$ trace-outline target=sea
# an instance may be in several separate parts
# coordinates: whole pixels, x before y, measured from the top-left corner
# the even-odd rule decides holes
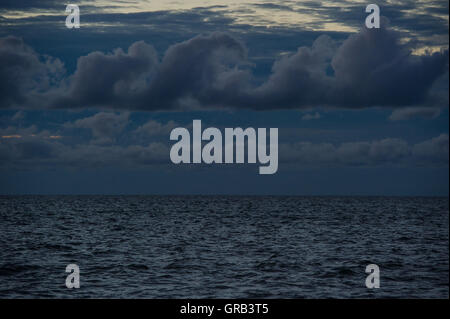
[[[272,298],[449,298],[449,197],[321,197],[275,196],[69,196],[0,196],[0,298]],[[80,288],[67,289],[66,284],[66,267],[69,263],[79,266]],[[372,264],[378,265],[380,287],[371,289],[366,286],[366,267]]]

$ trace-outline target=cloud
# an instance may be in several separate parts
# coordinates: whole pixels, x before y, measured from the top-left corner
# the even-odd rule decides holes
[[[113,141],[114,137],[121,133],[125,128],[129,121],[129,113],[125,112],[118,114],[107,112],[100,112],[92,116],[77,120],[73,123],[66,123],[65,126],[67,128],[79,128],[90,129],[94,138],[97,139],[97,143],[107,143]]]
[[[119,105],[123,108],[133,108],[134,96],[145,89],[148,79],[152,74],[158,62],[157,54],[153,47],[141,41],[133,44],[128,48],[128,52],[124,52],[122,49],[117,49],[111,54],[106,54],[99,52],[94,52],[79,58],[76,71],[68,80],[70,84],[60,90],[59,95],[54,99],[53,106],[61,108],[110,105],[109,106]]]
[[[448,163],[449,159],[449,138],[448,134],[441,134],[441,135],[430,140],[422,142],[417,144],[412,148],[412,152],[414,156],[423,161],[430,161],[440,163]]]
[[[55,85],[59,83],[65,72],[63,65],[61,61],[47,56],[40,56],[29,46],[24,43],[22,39],[11,36],[0,39],[0,107],[17,106],[24,106],[35,105],[35,102],[42,97],[43,92],[47,92]]]
[[[80,167],[84,168],[95,167],[126,167],[137,168],[150,165],[169,164],[169,148],[165,144],[157,142],[153,142],[146,145],[127,145],[129,146],[111,145],[81,144],[69,147],[64,147],[65,152],[60,154],[55,160],[57,165],[62,165],[72,167]]]
[[[31,126],[23,128],[19,128],[14,126],[10,126],[2,128],[0,128],[0,136],[11,136],[15,135],[20,136],[33,136],[37,135],[39,131],[36,125],[31,125]],[[49,132],[45,131],[42,131],[40,132],[39,133],[43,136]]]
[[[127,52],[118,49],[110,54],[95,52],[79,58],[75,73],[47,91],[30,88],[32,92],[37,92],[32,99],[37,108],[44,104],[54,108],[76,108],[95,107],[128,110],[189,110],[203,108],[243,108],[260,110],[323,107],[361,108],[377,106],[400,107],[420,106],[429,101],[429,92],[435,81],[448,71],[448,51],[413,56],[409,47],[400,43],[400,34],[386,27],[378,29],[363,29],[358,33],[352,35],[339,46],[328,36],[320,36],[311,47],[300,47],[295,54],[284,56],[273,64],[271,75],[259,85],[251,70],[251,64],[247,56],[247,49],[242,42],[230,35],[222,33],[204,35],[170,46],[160,62],[153,47],[141,41],[130,46]],[[13,104],[20,104],[20,100],[13,91],[5,88],[3,107]],[[53,74],[50,68],[59,69],[51,62],[44,73]],[[7,74],[1,71],[8,64],[0,58],[0,74]],[[37,65],[34,51],[31,56]],[[433,103],[441,103],[434,96]],[[18,43],[22,40],[11,38]]]
[[[147,138],[143,139],[135,138],[135,130],[124,131],[120,135],[127,143],[121,143],[113,138],[107,143],[97,143],[98,139],[87,139],[77,140],[59,131],[38,130],[35,126],[20,128],[10,126],[0,130],[0,136],[17,136],[13,138],[0,138],[0,168],[29,169],[41,167],[89,168],[102,166],[136,168],[152,165],[170,164],[169,155],[172,143],[167,140],[161,141]],[[336,166],[347,167],[395,165],[428,166],[433,167],[437,166],[448,165],[449,155],[449,135],[445,133],[434,138],[413,144],[399,138],[386,138],[381,140],[334,143],[321,143],[303,142],[279,143],[279,149],[280,163],[304,166],[325,167]],[[158,128],[150,130],[151,134],[159,134],[159,129],[166,130],[172,124],[156,124],[150,121],[152,127]],[[106,132],[102,132],[99,136],[113,136],[117,130],[107,128]],[[82,123],[93,123],[92,116]],[[105,116],[102,112],[98,118]],[[146,127],[145,123],[140,128]],[[120,115],[111,114],[117,117]]]
[[[16,10],[20,9],[27,10],[39,8],[40,9],[57,9],[64,10],[65,8],[65,4],[58,0],[42,0],[38,1],[30,0],[3,0],[0,5],[0,9],[12,9]],[[79,2],[75,1],[74,3]]]
[[[437,118],[441,113],[441,108],[425,107],[408,107],[406,108],[398,109],[393,111],[391,115],[389,116],[389,120],[394,121],[401,121],[408,120],[416,118],[423,118],[432,119]]]
[[[11,119],[13,121],[18,121],[22,120],[25,116],[24,112],[22,111],[17,111]]]
[[[350,36],[338,50],[331,63],[334,70],[336,83],[333,100],[339,100],[338,104],[356,107],[365,106],[383,106],[387,105],[398,106],[404,106],[418,104],[425,101],[429,89],[435,80],[448,69],[448,51],[435,53],[430,55],[416,56],[412,55],[408,47],[400,43],[400,36],[394,31],[383,27],[379,29],[369,29],[363,28],[361,32]]]
[[[297,108],[315,106],[319,106],[325,104],[329,104],[329,97],[326,96],[331,92],[333,86],[332,77],[328,76],[326,72],[328,63],[333,53],[335,45],[333,40],[327,36],[320,36],[313,44],[311,48],[307,47],[300,47],[295,54],[283,57],[274,63],[271,75],[267,81],[251,93],[253,99],[258,104],[254,106],[261,109],[269,109],[277,105],[284,108]]]
[[[34,126],[29,128],[8,128],[7,132],[13,132],[20,137],[6,139],[0,138],[0,167],[4,169],[12,169],[25,170],[43,167],[85,168],[106,167],[130,167],[135,168],[139,167],[169,163],[169,149],[168,145],[158,142],[152,142],[140,145],[97,144],[96,140],[90,141],[83,141],[80,143],[72,143],[70,138],[62,138],[47,131],[37,131]]]
[[[368,142],[348,142],[338,145],[334,145],[330,143],[323,143],[315,144],[308,142],[301,142],[281,145],[280,148],[281,161],[293,163],[314,165],[319,164],[348,165],[377,165],[387,163],[396,163],[408,157],[410,153],[410,148],[406,142],[400,139],[393,138],[389,138],[378,141]]]
[[[142,108],[151,109],[163,107],[169,108],[182,108],[186,106],[205,105],[228,106],[228,98],[232,98],[248,86],[249,73],[238,67],[246,62],[247,50],[243,44],[228,34],[220,33],[215,33],[208,36],[199,36],[187,41],[171,46],[167,51],[163,59],[157,75],[143,95]]]
[[[280,10],[283,11],[294,11],[291,7],[284,5],[273,3],[264,3],[260,4],[253,4],[253,6],[266,9]]]
[[[265,109],[272,108],[276,105],[287,108],[298,108],[323,105],[331,107],[358,108],[378,106],[402,107],[423,104],[427,99],[429,90],[433,84],[448,68],[448,51],[438,52],[429,55],[417,56],[412,55],[410,50],[407,46],[400,43],[400,35],[396,32],[385,27],[378,29],[370,29],[364,28],[358,33],[352,35],[339,46],[335,52],[333,49],[334,43],[329,37],[323,36],[318,38],[311,48],[301,46],[295,54],[281,59],[274,64],[273,73],[267,82],[257,89],[258,106]]]
[[[50,162],[57,154],[51,142],[47,140],[31,137],[24,137],[26,138],[12,139],[8,139],[8,143],[0,142],[0,166],[11,164],[18,165],[18,161],[21,162],[20,169],[26,169],[39,164],[39,162]]]
[[[34,125],[25,128],[11,126],[0,129],[0,167],[8,167],[12,165],[21,169],[27,169],[41,164],[39,163],[47,163],[52,162],[53,158],[59,155],[55,147],[57,139],[53,139],[53,134],[46,130],[40,130]]]
[[[410,144],[402,139],[396,138],[388,138],[376,141],[351,142],[347,142],[336,145],[329,143],[319,143],[301,142],[285,144],[281,144],[279,153],[281,162],[298,164],[303,165],[320,165],[369,166],[388,164],[410,163],[423,165],[430,164],[448,165],[449,153],[448,149],[449,141],[448,134],[443,134],[438,137],[415,144]]]
[[[321,115],[317,112],[313,113],[309,113],[302,116],[302,120],[316,120],[321,118]]]
[[[164,135],[168,136],[172,130],[173,129],[179,125],[173,121],[169,121],[165,124],[152,120],[149,121],[143,125],[138,127],[134,132],[136,134],[150,136],[159,136]]]
[[[277,1],[270,3],[256,4],[239,2],[218,6],[213,6],[205,0],[202,4],[197,1],[184,3],[182,8],[174,2],[170,5],[166,1],[163,7],[151,5],[155,11],[148,12],[148,5],[140,5],[133,1],[108,2],[93,0],[81,2],[82,21],[88,28],[82,29],[87,41],[92,40],[93,36],[104,32],[112,36],[114,42],[126,40],[119,43],[128,43],[129,39],[155,39],[157,48],[162,43],[165,48],[168,42],[182,39],[207,32],[229,30],[240,33],[251,42],[267,43],[275,39],[278,49],[285,38],[290,42],[293,37],[309,42],[311,35],[326,31],[340,37],[348,34],[348,30],[358,30],[367,15],[364,10],[366,4],[356,1],[299,1],[295,2]],[[448,47],[448,1],[412,1],[408,0],[388,1],[380,0],[376,3],[381,7],[381,12],[393,22],[396,29],[401,31],[404,38],[414,39],[416,49],[422,50],[426,48]],[[63,39],[68,35],[63,29],[54,27],[65,20],[65,3],[51,0],[41,1],[26,0],[20,1],[0,1],[0,12],[4,14],[0,21],[5,27],[0,29],[0,34],[5,34],[13,28],[13,34],[39,34],[39,38],[49,40],[56,38]],[[53,41],[57,45],[67,46],[64,41]],[[35,15],[44,12],[49,14]]]

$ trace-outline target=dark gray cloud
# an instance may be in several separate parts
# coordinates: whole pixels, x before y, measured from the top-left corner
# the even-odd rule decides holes
[[[247,51],[242,43],[229,35],[222,33],[215,33],[209,36],[199,36],[185,42],[171,46],[167,51],[163,59],[157,75],[150,84],[148,90],[144,93],[141,108],[156,108],[165,107],[169,108],[190,107],[227,104],[226,100],[237,95],[248,87],[249,72],[238,67],[246,63]]]
[[[0,9],[5,10],[23,10],[40,9],[59,8],[65,9],[67,4],[63,1],[57,0],[38,0],[40,1],[32,0],[3,0],[0,4]],[[76,3],[80,1],[73,1],[70,3]]]
[[[320,165],[326,164],[341,165],[376,165],[386,163],[395,163],[407,158],[410,154],[410,146],[403,139],[390,138],[372,142],[353,142],[343,143],[339,145],[335,145],[330,143],[323,143],[315,144],[308,142],[304,142],[281,145],[280,149],[281,161],[313,165],[319,164]]]
[[[79,134],[65,125],[59,129],[64,131],[51,132],[47,130],[40,130],[33,126],[24,128],[11,126],[0,130],[0,167],[4,169],[12,168],[19,169],[28,169],[40,167],[118,167],[137,168],[150,165],[170,164],[169,155],[171,145],[168,140],[158,141],[153,138],[163,131],[169,131],[174,123],[163,123],[152,120],[132,131],[120,133],[130,137],[126,144],[120,143],[112,138],[102,144],[98,142],[99,138],[95,136],[89,140],[74,141],[68,134]],[[279,146],[280,163],[316,167],[342,166],[351,167],[355,166],[414,165],[431,167],[448,165],[449,155],[449,138],[447,133],[418,143],[410,143],[400,138],[390,138],[368,141],[358,141],[334,143],[295,142],[289,143],[282,142]],[[93,123],[100,117],[106,117],[106,113],[100,113],[96,115],[72,122],[74,127],[81,123],[89,123],[89,127],[98,128]],[[112,128],[101,134],[101,138],[115,136],[114,132],[122,130]],[[124,115],[110,113],[120,123],[119,117]],[[143,140],[137,132],[147,134]]]
[[[82,128],[91,130],[93,136],[96,140],[96,144],[110,143],[114,141],[115,137],[123,131],[127,125],[129,121],[129,113],[124,113],[118,114],[106,112],[100,112],[92,116],[77,120],[72,123],[66,123],[64,126],[67,128]]]
[[[350,36],[337,50],[332,57],[331,61],[332,75],[327,74],[327,61],[332,43],[330,38],[322,37],[317,40],[311,48],[301,47],[296,54],[275,63],[272,76],[259,90],[262,98],[258,105],[268,108],[272,105],[282,105],[289,107],[318,106],[322,105],[353,108],[357,108],[373,106],[398,106],[419,105],[427,100],[428,92],[434,81],[448,69],[448,51],[420,56],[413,56],[407,46],[401,44],[399,34],[386,28],[370,29],[363,28],[361,32]]]
[[[159,62],[156,52],[151,46],[143,42],[133,43],[126,53],[119,48],[110,54],[95,52],[79,58],[75,73],[60,83],[59,87],[41,93],[41,97],[49,107],[64,108],[98,107],[119,109],[158,110],[177,110],[203,108],[245,108],[261,110],[274,109],[305,108],[319,106],[358,108],[377,106],[400,107],[421,105],[429,101],[429,92],[435,81],[448,71],[448,51],[422,55],[412,55],[409,46],[400,43],[400,34],[386,27],[379,29],[363,29],[358,33],[352,35],[339,46],[328,36],[321,36],[309,47],[300,47],[296,53],[282,57],[273,64],[272,73],[262,84],[258,84],[252,72],[246,49],[243,43],[230,35],[222,33],[198,36],[190,40],[171,46]],[[3,107],[24,103],[17,94],[9,94],[6,87]],[[7,59],[1,58],[0,63],[1,74],[5,77],[9,75]],[[9,38],[1,46],[9,49],[11,40],[20,43],[19,39]],[[34,51],[31,55],[35,64],[42,65]],[[22,43],[21,52],[33,51]],[[54,70],[46,70],[44,74],[51,74]],[[40,103],[39,97],[33,97]]]
[[[304,115],[303,115],[301,119],[304,120],[308,121],[311,120],[316,120],[321,118],[321,117],[320,113],[316,112],[314,113],[308,113]]]
[[[145,137],[154,136],[169,136],[171,131],[179,125],[176,122],[172,121],[168,121],[168,122],[164,124],[154,120],[151,120],[138,127],[133,133],[137,135],[140,135]]]
[[[388,164],[410,163],[421,164],[440,164],[448,165],[449,154],[448,143],[449,139],[448,134],[443,134],[438,137],[416,144],[409,144],[405,140],[397,138],[388,138],[380,140],[367,142],[347,142],[339,144],[302,142],[285,144],[281,144],[279,149],[280,159],[281,162],[315,166],[319,165],[370,166]]]
[[[106,8],[114,8],[119,7],[113,1],[108,3],[106,2],[101,3],[94,0],[89,1],[75,0],[68,1],[56,0],[2,0],[0,3],[0,14],[5,13],[16,12],[35,13],[50,13],[55,14],[59,12],[64,14],[67,4],[75,4],[81,6],[85,10],[90,12],[101,11]],[[129,3],[133,5],[133,1]],[[119,1],[123,3],[126,1]]]
[[[441,135],[430,140],[419,143],[413,146],[412,150],[412,154],[416,157],[422,161],[427,162],[432,162],[448,164],[449,158],[449,138],[448,134],[441,134]]]
[[[60,94],[60,96],[55,97],[54,106],[61,108],[108,105],[119,105],[124,106],[133,102],[133,94],[138,94],[146,89],[146,84],[148,80],[158,63],[156,51],[150,46],[143,42],[136,42],[129,47],[127,53],[120,49],[115,50],[112,54],[106,54],[99,52],[94,52],[79,58],[76,71],[68,80],[70,84],[68,88],[64,87],[63,90],[67,90],[67,94]],[[130,105],[128,107],[132,108],[134,106]]]
[[[7,129],[8,135],[3,135],[7,130],[0,130],[0,168],[7,169],[28,170],[43,167],[49,167],[53,168],[60,167],[70,168],[95,167],[132,167],[136,168],[150,165],[165,164],[169,163],[169,146],[159,142],[147,142],[143,144],[119,145],[109,138],[109,143],[98,143],[98,139],[94,139],[77,143],[72,143],[70,137],[53,135],[46,131],[36,131],[36,128],[13,128],[11,127]]]
[[[6,107],[12,105],[26,106],[36,98],[37,100],[42,94],[42,92],[46,92],[59,82],[65,71],[61,61],[47,56],[40,56],[29,46],[24,43],[22,39],[12,36],[0,38],[0,107]]]
[[[367,106],[386,105],[401,106],[419,104],[425,100],[428,90],[436,79],[448,70],[448,51],[421,56],[412,56],[407,47],[401,44],[399,35],[394,31],[384,28],[378,29],[363,29],[360,33],[350,36],[338,50],[337,54],[333,57],[332,66],[335,71],[336,87],[335,99],[342,99],[341,104],[356,107],[363,105]]]
[[[406,108],[398,109],[393,111],[393,113],[389,116],[389,120],[394,121],[399,121],[408,120],[416,118],[425,118],[430,119],[437,118],[441,113],[441,108],[425,107],[408,107]]]

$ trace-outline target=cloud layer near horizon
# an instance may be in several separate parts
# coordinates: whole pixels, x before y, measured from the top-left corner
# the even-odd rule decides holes
[[[419,56],[412,55],[407,45],[400,43],[400,36],[394,31],[384,27],[380,29],[363,29],[358,33],[352,35],[339,46],[329,36],[320,36],[311,47],[300,47],[296,52],[275,61],[270,75],[262,80],[253,75],[251,62],[247,57],[247,49],[243,43],[230,35],[222,33],[204,35],[170,46],[160,61],[154,47],[142,41],[133,43],[127,50],[117,49],[110,53],[94,52],[79,58],[75,72],[68,77],[60,60],[40,55],[18,38],[12,36],[0,39],[0,108],[19,107],[36,109],[51,108],[73,109],[94,107],[127,110],[172,110],[228,108],[263,110],[320,107],[362,108],[376,106],[398,107],[431,105],[443,107],[449,102],[437,97],[443,94],[430,92],[433,86],[448,73],[448,50]]]
[[[40,130],[34,125],[27,127],[10,126],[0,130],[0,169],[35,169],[41,167],[53,167],[64,166],[84,168],[109,167],[140,168],[155,165],[170,164],[169,156],[171,144],[167,139],[170,130],[178,124],[171,121],[166,123],[150,120],[132,130],[126,128],[131,122],[127,113],[120,114],[101,112],[88,117],[65,123],[58,131]],[[362,141],[355,140],[335,143],[323,142],[295,141],[289,142],[281,141],[279,147],[280,163],[310,166],[345,166],[349,167],[360,166],[400,165],[409,164],[415,166],[447,166],[449,158],[449,136],[445,133],[433,138],[414,143],[408,142],[401,138],[385,138]],[[87,130],[91,134],[78,140],[72,136],[81,134],[80,130]]]

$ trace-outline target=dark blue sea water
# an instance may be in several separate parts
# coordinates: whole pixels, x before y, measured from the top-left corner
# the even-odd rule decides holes
[[[181,197],[165,196],[1,196],[0,201],[0,297],[5,298],[87,298],[91,297],[138,298],[432,298],[449,298],[449,198],[349,197],[273,197],[191,196]],[[365,266],[372,263],[378,264],[381,271],[381,289],[370,290],[365,287]],[[78,264],[81,272],[81,288],[68,290],[65,285],[65,266],[71,263]]]

